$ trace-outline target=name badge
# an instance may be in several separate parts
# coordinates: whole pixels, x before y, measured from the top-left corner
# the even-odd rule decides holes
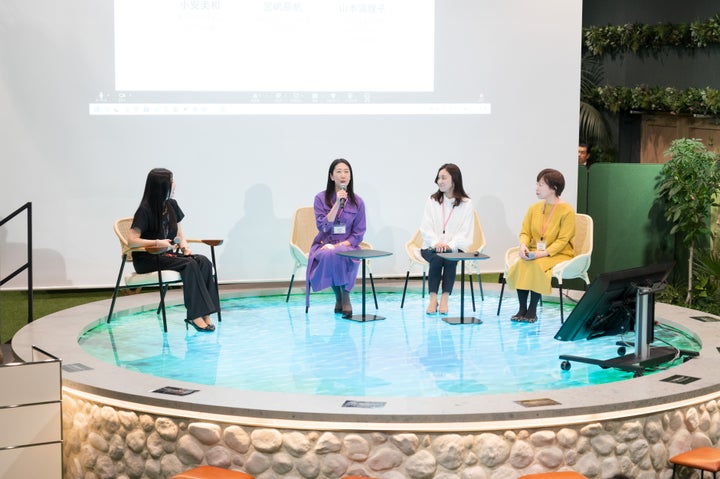
[[[333,234],[345,234],[346,232],[346,225],[343,223],[338,223],[333,225]]]
[[[542,241],[539,241],[537,244],[537,250],[541,251],[545,251],[546,249],[546,242]]]

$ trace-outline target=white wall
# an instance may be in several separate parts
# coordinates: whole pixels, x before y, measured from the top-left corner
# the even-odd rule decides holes
[[[435,6],[434,92],[384,93],[368,89],[373,107],[388,102],[436,102],[491,105],[491,114],[257,114],[123,114],[90,114],[95,107],[117,105],[123,92],[128,103],[166,101],[243,103],[247,92],[172,95],[114,91],[113,6],[111,0],[5,0],[0,6],[0,218],[30,200],[33,204],[35,287],[94,287],[114,284],[120,253],[111,225],[116,218],[132,215],[140,200],[147,170],[161,165],[175,171],[176,197],[187,215],[183,225],[186,236],[224,238],[227,242],[218,250],[220,281],[288,280],[293,265],[287,246],[292,215],[296,207],[312,204],[313,196],[324,187],[329,162],[341,156],[353,163],[356,192],[367,202],[368,242],[395,255],[372,262],[375,276],[404,274],[407,264],[403,246],[418,227],[425,198],[435,190],[434,176],[441,163],[454,162],[463,170],[465,185],[483,221],[491,259],[482,264],[486,270],[501,270],[504,250],[515,244],[518,228],[527,206],[534,201],[535,174],[546,166],[564,171],[568,185],[563,198],[575,205],[581,22],[581,4],[574,0],[436,0]],[[0,229],[0,273],[7,274],[23,263],[27,237],[22,219]],[[409,8],[405,2],[364,2],[392,9]],[[26,285],[22,275],[7,286],[21,288]],[[209,4],[227,5],[229,0],[218,0]],[[169,59],[156,58],[161,68]],[[411,61],[398,56],[398,64]],[[292,4],[312,5],[312,0]]]

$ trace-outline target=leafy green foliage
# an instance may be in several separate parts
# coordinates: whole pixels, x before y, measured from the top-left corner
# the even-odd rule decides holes
[[[649,111],[666,112],[678,114],[689,114],[713,116],[720,116],[720,91],[709,87],[705,88],[689,88],[684,90],[671,87],[664,87],[641,85],[630,87],[605,85],[583,94],[581,100],[600,109],[605,109],[613,113],[635,111]]]
[[[661,170],[656,190],[658,197],[665,205],[664,216],[672,226],[670,234],[676,234],[689,249],[688,285],[686,303],[690,304],[694,293],[698,297],[704,297],[708,284],[704,281],[700,286],[704,291],[693,291],[693,256],[696,243],[702,238],[709,236],[710,232],[709,219],[710,212],[720,189],[720,169],[718,165],[718,155],[710,150],[698,139],[681,138],[673,141],[665,154],[671,157]]]
[[[579,138],[583,141],[588,142],[595,147],[606,149],[611,145],[611,137],[607,123],[603,115],[596,107],[582,99],[591,97],[594,90],[603,83],[604,74],[603,65],[599,58],[586,55],[584,55],[582,60],[581,77],[581,90]]]
[[[648,25],[637,23],[619,25],[597,26],[583,28],[584,47],[591,55],[601,56],[606,54],[615,55],[630,52],[641,54],[648,52],[655,54],[662,48],[669,47],[689,48],[690,49],[707,47],[708,45],[720,43],[720,13],[704,21],[698,21],[687,24],[680,24],[664,23],[653,25]]]
[[[694,262],[695,279],[693,285],[694,307],[715,314],[720,314],[720,254],[712,251],[703,251],[696,256]]]
[[[717,155],[705,147],[701,140],[682,138],[673,141],[665,155],[672,157],[662,168],[657,189],[658,197],[665,202],[665,218],[673,225],[671,234],[679,233],[682,241],[688,246],[693,244],[697,238],[710,233],[708,221],[710,211],[720,187],[720,171],[717,164]]]
[[[600,61],[604,55],[614,56],[618,54],[631,53],[641,58],[648,54],[657,57],[661,52],[680,48],[693,55],[700,49],[709,47],[716,48],[720,43],[720,13],[706,20],[683,24],[662,23],[655,25],[648,25],[637,23],[620,25],[594,26],[584,28],[583,72],[592,70],[585,67],[594,59]],[[633,87],[613,86],[600,86],[600,82],[591,83],[590,89],[583,78],[581,85],[581,102],[600,110],[604,109],[614,113],[636,111],[650,111],[713,116],[720,116],[720,91],[712,88],[689,88],[685,90],[670,87],[638,85]]]

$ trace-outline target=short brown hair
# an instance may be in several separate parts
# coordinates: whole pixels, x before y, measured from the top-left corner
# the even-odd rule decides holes
[[[540,171],[537,176],[536,181],[543,180],[550,188],[554,190],[556,195],[560,196],[564,190],[565,186],[565,181],[564,177],[560,171],[553,169],[547,168]]]

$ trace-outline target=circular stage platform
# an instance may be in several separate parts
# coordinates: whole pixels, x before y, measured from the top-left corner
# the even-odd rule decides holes
[[[115,468],[128,469],[127,453],[114,456],[96,443],[92,430],[107,438],[119,434],[126,443],[131,434],[144,435],[143,445],[130,450],[145,457],[142,470],[157,470],[157,475],[138,475],[129,477],[162,477],[191,464],[208,463],[273,477],[331,478],[350,473],[390,477],[432,477],[414,472],[417,467],[455,473],[481,470],[486,474],[506,466],[514,474],[569,467],[590,476],[609,477],[607,470],[645,472],[664,478],[669,470],[666,462],[633,457],[633,451],[616,445],[630,437],[647,445],[649,455],[661,445],[665,455],[691,444],[715,443],[720,425],[720,370],[717,366],[720,344],[720,322],[701,312],[663,304],[656,305],[656,321],[688,331],[703,345],[699,356],[666,371],[609,384],[570,389],[490,395],[424,398],[420,397],[341,397],[243,391],[147,376],[97,360],[78,345],[78,336],[106,319],[109,301],[101,301],[56,313],[27,325],[12,340],[13,351],[22,360],[31,361],[33,345],[63,361],[65,458],[68,477],[81,477],[87,467],[80,458],[89,454]],[[123,297],[119,307],[130,310],[156,308],[156,293]],[[165,386],[198,390],[191,395],[177,396],[153,392]],[[527,445],[528,462],[513,459],[513,449],[520,442]],[[320,468],[319,472],[302,472],[309,453]],[[609,436],[613,446],[586,443],[594,437]],[[556,448],[558,456],[551,461],[543,457],[549,447]],[[262,291],[222,293],[237,296],[267,293]],[[180,292],[170,292],[169,303],[181,301]],[[592,460],[579,465],[579,456],[591,454]],[[274,469],[275,460],[290,463]],[[160,436],[164,446],[152,443]],[[499,458],[489,457],[502,450]]]

